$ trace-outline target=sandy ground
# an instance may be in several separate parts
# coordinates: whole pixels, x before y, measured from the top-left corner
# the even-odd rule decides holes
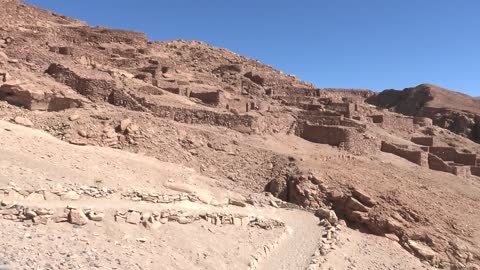
[[[152,211],[164,209],[175,209],[197,213],[211,211],[252,214],[278,219],[286,223],[291,233],[259,264],[259,269],[305,269],[319,245],[323,231],[318,225],[319,220],[309,212],[263,207],[217,207],[190,202],[163,205],[123,200],[84,198],[76,202],[54,201],[33,202],[19,201],[24,205],[40,206],[59,209],[69,204],[78,207],[92,207],[106,213],[105,222],[91,223],[81,227],[65,223],[42,225],[36,225],[0,220],[0,259],[17,269],[247,269],[253,254],[260,248],[278,238],[284,231],[277,229],[268,231],[257,228],[238,228],[234,226],[215,226],[206,222],[201,222],[184,225],[168,223],[155,231],[148,231],[140,225],[117,223],[113,220],[113,213],[120,209],[126,210],[131,209]],[[110,149],[91,147],[80,147],[67,144],[39,131],[0,121],[0,184],[5,185],[12,181],[21,186],[38,188],[61,183],[91,184],[94,178],[102,177],[105,185],[113,187],[125,185],[130,188],[149,189],[166,189],[158,179],[172,179],[176,181],[187,181],[196,177],[197,173],[188,168],[174,164],[163,163],[151,158]],[[325,258],[324,269],[422,269],[423,265],[399,246],[389,240],[356,232],[348,229],[342,234],[343,244]],[[146,243],[138,242],[138,238],[146,238]]]
[[[424,264],[407,252],[397,243],[385,238],[363,233],[352,229],[347,229],[342,231],[340,244],[330,253],[325,256],[320,270],[379,270],[408,270],[435,269]]]

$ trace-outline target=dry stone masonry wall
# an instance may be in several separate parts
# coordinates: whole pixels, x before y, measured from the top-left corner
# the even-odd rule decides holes
[[[478,169],[477,156],[476,154],[468,153],[461,153],[452,147],[446,147],[424,146],[422,145],[433,145],[433,137],[413,137],[412,141],[422,146],[418,149],[414,149],[414,147],[406,145],[400,145],[389,143],[383,141],[382,144],[381,151],[394,154],[423,167],[427,167],[433,170],[446,172],[465,178],[469,177],[471,175],[479,175]]]

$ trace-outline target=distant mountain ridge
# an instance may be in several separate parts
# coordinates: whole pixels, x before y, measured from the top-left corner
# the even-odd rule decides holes
[[[473,97],[459,92],[453,91],[437,86],[429,84],[422,84],[415,87],[409,88],[402,90],[392,90],[394,89],[385,90],[367,99],[368,102],[379,107],[387,108],[393,111],[407,115],[428,117],[433,119],[434,124],[450,130],[454,132],[468,137],[476,141],[480,141],[480,106],[479,97]]]

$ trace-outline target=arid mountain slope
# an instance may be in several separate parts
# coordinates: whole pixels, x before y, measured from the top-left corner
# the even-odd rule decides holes
[[[165,269],[334,269],[420,269],[434,267],[450,269],[477,269],[480,262],[480,170],[479,145],[444,128],[433,125],[424,109],[450,99],[459,99],[448,112],[468,117],[460,105],[471,107],[476,104],[426,85],[407,91],[375,95],[372,91],[359,89],[321,89],[246,57],[196,41],[149,41],[144,33],[96,27],[16,1],[3,1],[0,16],[0,121],[0,180],[0,223],[9,229],[1,235],[5,257],[20,268],[47,268],[45,260],[37,264],[27,257],[14,258],[23,248],[7,235],[25,234],[25,239],[38,236],[46,249],[54,246],[68,250],[68,254],[52,252],[46,255],[55,269],[63,266],[100,268],[90,257],[101,256],[101,266],[134,269],[158,269],[155,258],[164,261]],[[63,243],[56,235],[84,243],[86,229],[103,241],[85,241],[93,246]],[[397,259],[375,262],[396,253],[400,246],[404,249],[401,260],[409,263],[403,268]],[[396,106],[412,116],[406,116],[383,108]],[[364,102],[368,98],[379,101],[379,107]],[[449,115],[440,113],[453,128]],[[439,96],[438,101],[430,100],[429,95]],[[80,252],[70,265],[67,260]],[[362,259],[357,261],[347,259],[357,256]],[[53,237],[44,235],[49,229]]]
[[[479,142],[480,138],[480,103],[478,99],[458,92],[448,90],[437,86],[427,84],[423,84],[412,88],[407,88],[401,91],[397,90],[386,90],[370,98],[368,102],[377,106],[383,107],[402,114],[414,116],[422,116],[432,118],[434,124],[450,130],[456,133],[461,134]]]

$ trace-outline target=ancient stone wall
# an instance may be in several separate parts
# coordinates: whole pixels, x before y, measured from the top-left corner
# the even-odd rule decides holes
[[[140,104],[153,112],[157,117],[168,118],[178,122],[193,124],[206,124],[227,127],[242,132],[249,133],[258,131],[258,120],[256,117],[248,115],[238,115],[234,114],[220,113],[213,111],[176,107],[156,104],[149,102],[145,99],[137,99]]]
[[[263,133],[278,133],[291,134],[295,133],[298,123],[296,119],[292,115],[288,113],[273,113],[269,114],[266,114],[262,117],[258,119],[258,126],[259,130]]]
[[[423,137],[412,137],[411,140],[413,143],[424,146],[433,146],[434,142],[434,138],[430,136],[425,136]]]
[[[330,103],[332,104],[325,105],[325,107],[326,109],[334,111],[348,118],[351,118],[355,109],[355,105],[352,103]]]
[[[361,139],[359,137],[360,131],[355,128],[351,127],[338,126],[318,125],[313,125],[306,123],[300,123],[298,127],[296,132],[298,136],[312,142],[324,144],[328,144],[332,146],[342,147],[347,150],[354,151],[359,151],[357,145]]]
[[[474,166],[476,165],[477,156],[476,154],[464,153],[459,153],[455,148],[451,147],[429,147],[429,152],[441,158],[442,160],[447,161],[455,162],[456,163],[465,165]]]
[[[91,42],[104,43],[115,43],[138,44],[142,44],[147,42],[147,37],[145,33],[123,30],[118,30],[102,28],[94,28],[85,26],[87,27],[78,27],[71,30],[74,31],[87,41]]]
[[[380,124],[384,122],[384,115],[373,115],[368,117],[371,118],[373,123]]]
[[[84,96],[92,100],[97,101],[105,101],[110,94],[116,89],[115,82],[110,78],[106,75],[100,78],[96,78],[98,75],[90,77],[88,75],[80,74],[72,69],[59,64],[51,64],[46,72],[52,76],[58,81],[74,89],[79,93]]]
[[[430,127],[434,124],[433,123],[432,119],[425,117],[414,117],[413,121],[415,122],[413,123],[423,127]]]
[[[374,92],[370,90],[366,89],[353,89],[333,88],[324,88],[320,89],[320,96],[330,97],[335,99],[337,100],[341,100],[344,98],[348,99],[349,101],[359,103],[363,103],[365,99],[366,99],[374,94]]]
[[[323,116],[304,114],[299,115],[299,117],[302,121],[306,121],[310,124],[315,125],[322,125],[339,126],[352,127],[356,128],[360,130],[364,130],[366,129],[366,125],[347,118],[345,118],[342,116]]]
[[[471,175],[471,169],[469,166],[457,165],[450,165],[434,154],[430,153],[428,155],[429,164],[429,168],[433,170],[441,171],[453,174],[465,178]]]
[[[471,174],[477,176],[479,176],[480,178],[480,166],[472,166],[471,169]]]
[[[190,97],[199,99],[200,100],[204,103],[212,105],[217,105],[223,102],[223,97],[220,91],[204,92],[199,92],[191,91],[190,93]]]
[[[299,104],[301,103],[312,104],[318,101],[319,98],[317,97],[303,96],[275,96],[274,99],[277,99],[282,101],[287,104]]]
[[[459,166],[451,166],[453,170],[453,174],[461,177],[466,178],[470,176],[471,176],[471,167],[469,166],[465,166],[461,165]]]
[[[428,156],[429,168],[433,170],[446,172],[451,173],[453,173],[453,168],[451,167],[439,157],[433,154],[429,153]]]
[[[413,121],[413,117],[409,117],[394,115],[384,115],[384,120],[382,124],[382,127],[392,129],[407,131],[412,131],[412,133],[415,129],[415,126]]]
[[[429,163],[428,160],[428,155],[426,152],[419,150],[409,149],[405,146],[398,145],[389,143],[382,141],[381,147],[381,151],[394,154],[410,161],[421,166],[426,167],[427,167]]]

